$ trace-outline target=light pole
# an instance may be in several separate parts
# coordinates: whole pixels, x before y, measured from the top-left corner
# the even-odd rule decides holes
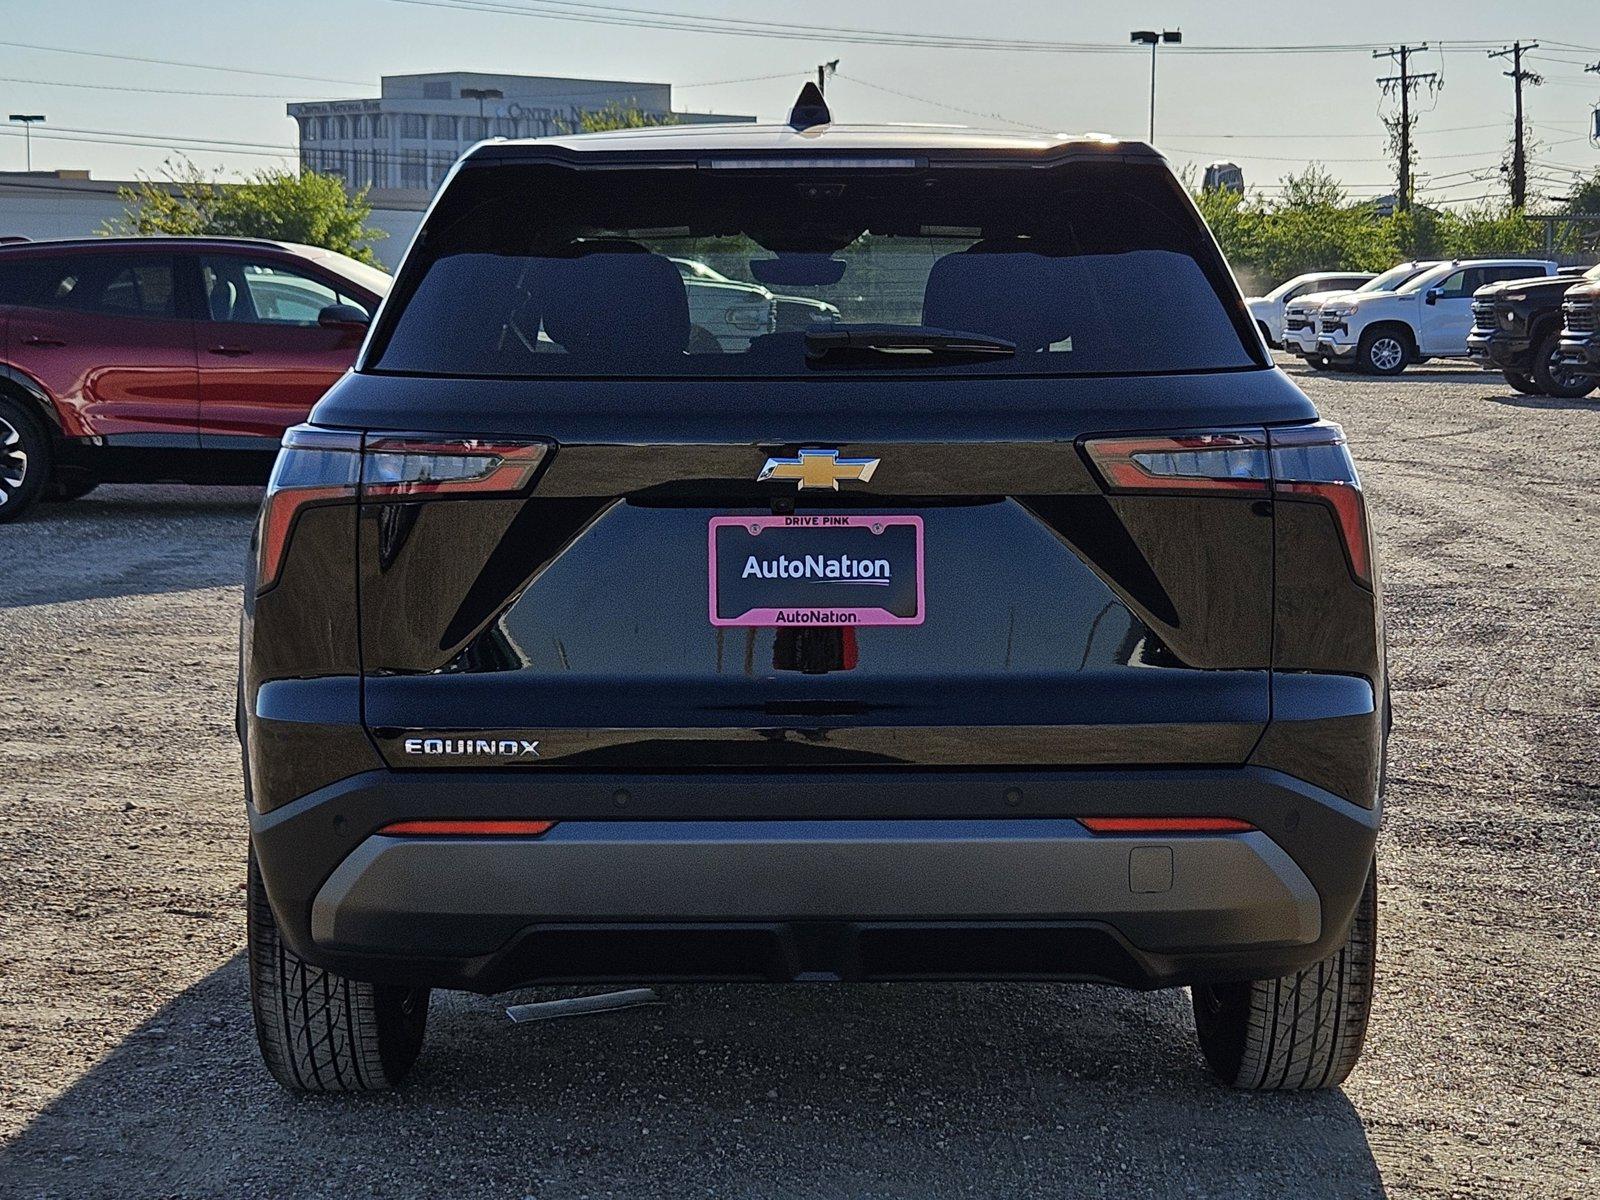
[[[9,115],[9,121],[16,123],[23,123],[25,132],[26,170],[31,173],[31,125],[36,122],[42,122],[46,117],[42,114],[24,114],[14,113]]]
[[[483,104],[487,100],[504,98],[503,90],[492,88],[469,88],[463,87],[460,92],[461,98],[474,99],[478,101],[480,121],[480,131],[484,137],[488,137],[488,130],[484,122],[485,113]]]
[[[1130,41],[1135,44],[1149,44],[1151,52],[1150,81],[1149,129],[1148,140],[1153,143],[1155,139],[1156,63],[1157,48],[1160,43],[1181,44],[1182,40],[1181,30],[1170,30],[1159,32],[1152,30],[1137,30],[1130,33]]]

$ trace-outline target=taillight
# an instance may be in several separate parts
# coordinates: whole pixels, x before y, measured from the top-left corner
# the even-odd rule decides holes
[[[1321,503],[1330,510],[1340,534],[1350,571],[1360,584],[1371,589],[1373,581],[1370,533],[1359,479],[1341,427],[1331,422],[1321,421],[1307,425],[1269,429],[1274,490],[1280,498]]]
[[[548,443],[414,435],[381,435],[365,439],[358,433],[328,430],[302,425],[287,431],[267,489],[258,531],[257,591],[265,591],[277,582],[299,513],[308,507],[361,500],[378,502],[460,496],[516,496],[528,488],[549,451]]]
[[[1083,448],[1109,491],[1116,493],[1204,493],[1272,496],[1283,500],[1316,502],[1328,507],[1339,531],[1352,575],[1364,586],[1372,587],[1371,546],[1360,484],[1340,427],[1328,421],[1290,427],[1099,438],[1086,441]]]
[[[319,429],[303,425],[288,429],[268,483],[257,531],[257,592],[265,591],[277,582],[297,518],[302,511],[313,506],[353,501],[356,497],[361,467],[361,437],[360,433]]]

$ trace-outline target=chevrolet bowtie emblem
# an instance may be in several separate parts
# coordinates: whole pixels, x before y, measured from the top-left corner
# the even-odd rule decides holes
[[[837,490],[841,480],[869,481],[879,464],[880,459],[842,459],[836,450],[801,450],[795,458],[769,458],[759,474],[758,481],[772,480],[795,480],[800,489],[813,488],[826,488]]]

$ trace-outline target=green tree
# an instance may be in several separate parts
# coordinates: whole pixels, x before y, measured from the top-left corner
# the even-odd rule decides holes
[[[338,177],[304,169],[298,173],[277,169],[263,169],[234,184],[211,179],[189,159],[165,163],[160,178],[142,177],[136,185],[119,189],[118,196],[125,206],[121,216],[107,223],[102,230],[105,235],[234,236],[297,242],[333,250],[377,266],[372,244],[388,235],[367,223],[372,211],[365,189],[350,195]]]
[[[577,132],[592,133],[678,124],[675,114],[652,114],[635,107],[625,106],[615,101],[601,109],[583,112],[580,117]]]

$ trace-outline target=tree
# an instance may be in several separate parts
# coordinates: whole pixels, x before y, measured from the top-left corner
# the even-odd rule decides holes
[[[577,132],[592,133],[678,124],[676,114],[654,114],[635,107],[628,107],[614,101],[601,109],[581,112]]]
[[[377,266],[372,244],[388,234],[367,224],[371,211],[365,188],[351,196],[338,177],[307,170],[262,169],[236,184],[212,180],[189,159],[165,162],[160,178],[141,177],[137,185],[119,189],[118,196],[125,206],[123,215],[107,223],[101,232],[107,235],[234,236],[297,242],[335,251]]]

